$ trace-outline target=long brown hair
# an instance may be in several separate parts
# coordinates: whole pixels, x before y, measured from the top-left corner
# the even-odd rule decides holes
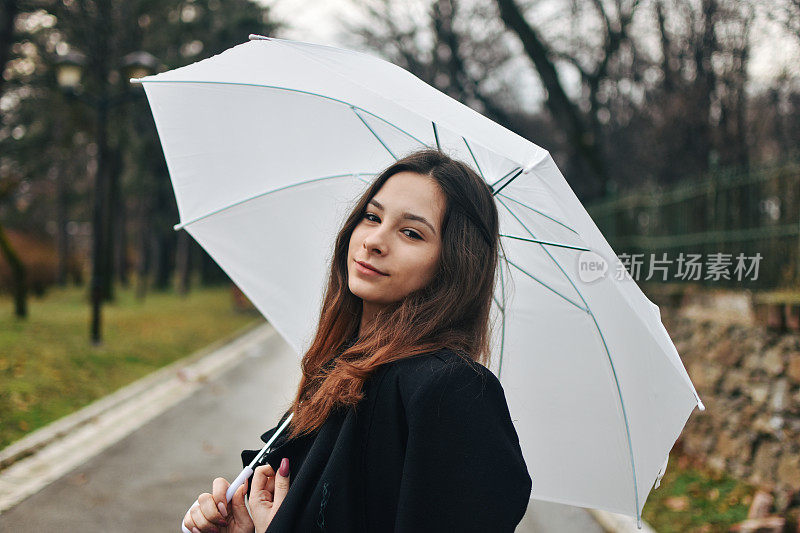
[[[470,360],[489,365],[491,330],[489,319],[500,243],[498,214],[490,186],[467,165],[436,150],[422,150],[407,155],[381,172],[359,199],[344,223],[336,238],[327,286],[320,313],[316,334],[301,363],[302,376],[292,407],[294,413],[288,438],[309,433],[320,427],[333,408],[356,404],[363,397],[362,388],[365,380],[380,366],[397,360],[447,348]],[[409,171],[432,177],[444,193],[446,204],[442,225],[442,248],[437,272],[429,284],[379,311],[374,320],[358,333],[363,301],[349,290],[347,260],[349,243],[352,232],[363,217],[368,203],[390,177],[402,171]]]

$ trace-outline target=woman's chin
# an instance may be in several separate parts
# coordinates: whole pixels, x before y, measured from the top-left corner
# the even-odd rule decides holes
[[[372,287],[365,287],[359,283],[349,284],[349,289],[351,293],[366,303],[372,303],[380,305],[384,303],[382,298],[383,294],[379,291],[374,290]]]
[[[349,288],[352,293],[360,297],[369,299],[370,296],[374,297],[378,297],[382,291],[377,289],[378,282],[380,278],[376,278],[373,280],[363,280],[357,277],[351,277],[348,283]]]
[[[357,283],[353,283],[351,280],[348,284],[348,288],[351,293],[355,296],[363,299],[364,298],[363,294],[364,294],[363,288],[359,286],[358,285]]]
[[[364,301],[368,302],[373,300],[375,295],[370,291],[358,286],[350,286],[350,292],[357,297],[362,299]]]

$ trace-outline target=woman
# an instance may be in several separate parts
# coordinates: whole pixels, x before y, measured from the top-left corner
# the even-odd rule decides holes
[[[435,150],[424,150],[400,159],[379,175],[358,201],[337,236],[326,292],[315,338],[302,360],[302,376],[294,402],[276,426],[260,437],[266,442],[291,412],[295,412],[286,434],[279,436],[264,462],[226,505],[227,480],[218,477],[183,522],[192,531],[276,533],[294,531],[390,532],[462,531],[491,532],[513,531],[525,513],[532,485],[500,382],[486,367],[490,351],[490,309],[494,289],[499,245],[498,215],[490,187],[470,167]],[[242,451],[244,465],[254,459],[256,451]],[[248,492],[249,514],[244,502]]]

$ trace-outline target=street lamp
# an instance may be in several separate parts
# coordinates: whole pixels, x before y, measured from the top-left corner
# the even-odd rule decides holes
[[[80,87],[82,75],[86,62],[86,56],[78,52],[70,52],[56,58],[56,77],[58,85],[63,89],[73,91]]]
[[[59,86],[66,90],[76,90],[80,88],[83,72],[87,62],[86,55],[76,51],[71,51],[63,55],[59,55],[55,60],[56,68],[56,79]],[[155,72],[160,64],[157,58],[148,52],[136,51],[123,56],[120,65],[126,79],[145,77]]]
[[[56,167],[56,206],[58,261],[57,274],[58,284],[62,286],[66,285],[67,272],[68,266],[69,234],[67,230],[67,186],[62,161]],[[77,52],[71,52],[56,57],[54,61],[55,67],[56,80],[63,93],[72,95],[76,94],[77,90],[80,86],[83,68],[86,63],[86,56]],[[53,137],[57,142],[61,142],[64,125],[64,119],[58,112],[53,115],[55,120],[53,126]]]
[[[94,76],[100,83],[97,95],[79,94],[85,67],[88,63],[86,56],[74,51],[56,58],[56,79],[59,86],[67,94],[86,103],[96,111],[96,128],[97,160],[93,212],[92,271],[90,297],[92,309],[92,314],[90,334],[91,343],[96,346],[101,344],[101,307],[110,279],[112,236],[111,194],[115,189],[112,176],[108,176],[107,116],[111,108],[132,98],[134,93],[127,90],[118,95],[110,95],[107,72],[93,72]],[[151,74],[157,70],[159,63],[156,58],[147,52],[135,51],[123,57],[119,66],[126,78],[143,77]]]
[[[121,65],[125,75],[125,79],[136,79],[148,76],[154,73],[158,68],[160,63],[156,57],[144,51],[137,51],[126,55],[122,59]]]

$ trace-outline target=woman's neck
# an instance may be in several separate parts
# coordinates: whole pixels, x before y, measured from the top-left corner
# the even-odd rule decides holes
[[[384,307],[384,305],[366,301],[362,301],[362,307],[361,320],[359,328],[358,335],[360,337],[362,333],[366,328],[374,319],[379,310]]]

